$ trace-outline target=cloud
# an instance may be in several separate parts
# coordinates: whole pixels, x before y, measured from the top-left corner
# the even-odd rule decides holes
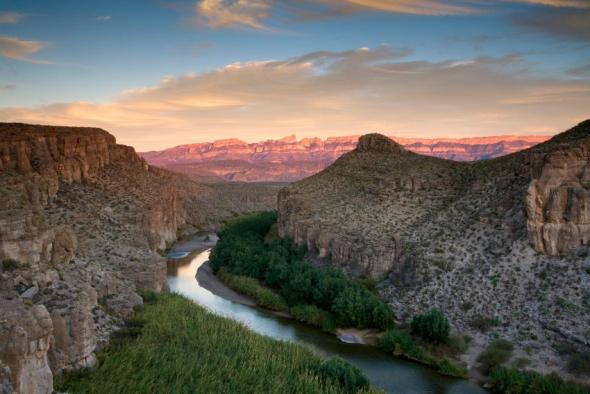
[[[115,133],[121,142],[133,145],[142,150],[154,149],[192,141],[202,141],[233,137],[251,140],[279,137],[294,132],[303,136],[358,134],[372,131],[401,136],[444,136],[453,137],[518,133],[541,129],[559,131],[587,117],[590,106],[590,81],[579,79],[542,78],[532,71],[529,64],[517,56],[449,59],[440,63],[407,59],[408,50],[381,46],[372,49],[362,48],[345,51],[320,51],[286,59],[231,64],[208,72],[166,77],[153,86],[131,89],[121,93],[111,101],[103,103],[76,102],[37,107],[0,108],[0,120],[103,127]]]
[[[5,57],[36,64],[51,64],[48,61],[33,59],[28,56],[36,53],[47,46],[47,44],[39,41],[25,40],[19,38],[6,36],[0,36],[0,55]]]
[[[590,7],[586,7],[589,9],[548,9],[546,8],[530,11],[515,18],[515,22],[522,27],[547,34],[570,39],[574,39],[582,41],[590,41]]]
[[[15,24],[19,22],[21,18],[22,19],[23,15],[15,12],[0,12],[0,24]]]
[[[590,3],[586,0],[515,0],[525,3],[555,7],[562,7],[583,8],[590,8]]]
[[[112,18],[112,17],[108,15],[103,15],[105,16],[97,16],[95,19],[98,21],[103,22],[107,22],[111,20]]]
[[[16,89],[16,86],[13,84],[0,84],[0,91],[7,91]]]
[[[469,5],[467,1],[439,0],[315,0],[345,12],[358,11],[375,11],[423,15],[453,15],[472,14],[479,13],[478,9]]]
[[[227,27],[243,27],[267,30],[270,29],[262,23],[269,15],[272,4],[272,0],[202,0],[197,3],[195,7],[198,17],[197,23],[204,23],[209,26],[214,28]]]

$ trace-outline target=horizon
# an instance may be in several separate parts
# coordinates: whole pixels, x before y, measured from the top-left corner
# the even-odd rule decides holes
[[[377,132],[402,138],[450,139],[504,135],[554,135],[587,118],[590,105],[590,2],[575,0],[507,0],[500,3],[446,0],[423,1],[387,0],[310,0],[294,3],[277,0],[180,0],[176,2],[93,2],[7,0],[0,8],[0,121],[100,127],[115,135],[118,141],[142,151],[160,150],[180,145],[233,138],[249,142],[278,139],[295,132],[300,138],[313,137],[326,138]]]

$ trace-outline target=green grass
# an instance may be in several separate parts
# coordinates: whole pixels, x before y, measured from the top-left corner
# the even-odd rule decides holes
[[[67,375],[56,381],[56,390],[72,393],[287,393],[334,393],[375,392],[360,371],[339,359],[322,359],[300,345],[277,341],[254,333],[238,323],[215,315],[179,295],[163,294],[151,298],[152,302],[135,313],[127,328],[121,331],[99,355],[99,367],[95,370]]]
[[[241,276],[229,274],[222,269],[220,269],[217,274],[224,284],[236,291],[250,297],[255,300],[257,304],[265,308],[276,311],[283,311],[287,312],[289,308],[284,299],[279,295],[273,292],[272,290],[261,285],[257,279],[246,276]]]

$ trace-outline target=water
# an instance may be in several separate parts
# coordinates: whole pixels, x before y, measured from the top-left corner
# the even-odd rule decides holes
[[[362,370],[374,386],[378,387],[389,393],[416,394],[457,394],[486,393],[483,389],[471,382],[465,380],[446,378],[423,366],[392,357],[372,347],[341,342],[336,337],[289,319],[282,318],[260,309],[232,302],[216,295],[200,286],[195,276],[199,267],[208,260],[209,250],[198,254],[188,261],[169,261],[168,282],[171,291],[182,294],[215,313],[243,323],[257,333],[277,339],[303,344],[317,353],[326,356],[339,356]],[[173,253],[183,252],[182,247]]]

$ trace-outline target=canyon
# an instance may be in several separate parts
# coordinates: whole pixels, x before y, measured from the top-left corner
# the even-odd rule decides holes
[[[202,185],[184,176],[148,165],[131,147],[117,144],[114,136],[103,130],[94,128],[43,126],[0,122],[0,311],[0,392],[52,393],[53,377],[64,372],[96,365],[95,353],[109,341],[111,333],[123,326],[125,320],[142,303],[141,290],[162,291],[166,289],[166,261],[161,255],[179,236],[204,229],[214,229],[225,219],[244,212],[274,208],[276,191],[280,185],[259,185],[248,187],[237,185]]]
[[[281,139],[250,143],[235,139],[220,140],[212,142],[182,145],[160,151],[143,152],[139,154],[151,164],[203,180],[216,181],[222,180],[252,182],[270,181],[287,182],[299,180],[323,170],[343,154],[352,150],[356,147],[359,136],[330,137],[324,140],[317,138],[305,138],[298,140],[292,135]],[[421,154],[459,161],[470,161],[494,158],[528,148],[550,138],[546,136],[493,136],[489,137],[429,139],[390,137],[409,150]]]
[[[414,153],[383,135],[372,134],[361,137],[356,149],[343,155],[323,171],[281,189],[278,198],[278,233],[307,248],[309,259],[318,263],[341,267],[352,276],[379,280],[379,292],[394,310],[400,323],[408,323],[412,316],[434,307],[444,311],[456,331],[470,335],[474,349],[480,349],[499,336],[511,340],[517,348],[515,357],[530,358],[528,368],[588,380],[568,374],[564,357],[555,350],[561,341],[566,341],[584,353],[590,345],[590,264],[588,244],[590,227],[589,205],[590,125],[590,119],[539,145],[495,159],[470,162],[452,161]],[[472,366],[476,358],[468,354],[465,361]]]

